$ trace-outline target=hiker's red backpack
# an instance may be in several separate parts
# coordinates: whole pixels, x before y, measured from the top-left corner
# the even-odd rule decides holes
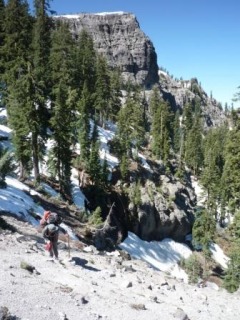
[[[45,226],[49,223],[47,221],[49,216],[51,212],[52,211],[45,211],[41,220],[40,221],[40,225],[44,227]]]
[[[59,225],[62,221],[62,219],[57,213],[49,211],[45,211],[43,216],[41,220],[40,221],[40,225],[44,227],[45,226],[48,224],[52,224]]]

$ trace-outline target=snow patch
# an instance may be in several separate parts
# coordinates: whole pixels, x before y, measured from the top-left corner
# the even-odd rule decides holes
[[[182,279],[186,282],[188,281],[187,275],[183,270],[179,268],[178,263],[181,258],[188,258],[193,252],[184,244],[178,243],[171,239],[167,238],[159,242],[155,241],[148,242],[144,241],[139,238],[133,233],[129,232],[127,238],[119,246],[126,251],[134,258],[140,259],[146,262],[155,269],[170,273],[173,276],[177,278]]]
[[[230,259],[225,255],[223,251],[217,244],[213,243],[210,245],[210,249],[212,254],[213,259],[217,262],[224,268],[226,269],[227,267],[227,265]]]
[[[128,13],[121,11],[117,11],[115,12],[107,12],[93,13],[90,14],[94,15],[98,15],[102,16],[111,15],[123,15]],[[83,13],[79,13],[81,14],[70,14],[62,15],[58,15],[55,17],[60,17],[68,19],[79,19],[80,17]]]

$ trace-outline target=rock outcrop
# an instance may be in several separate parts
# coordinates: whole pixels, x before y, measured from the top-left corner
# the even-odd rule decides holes
[[[140,186],[141,203],[136,206],[132,201],[129,205],[129,210],[133,218],[131,219],[132,223],[131,227],[133,232],[138,235],[141,239],[149,241],[154,240],[161,240],[168,237],[178,241],[184,241],[187,234],[191,233],[193,221],[193,209],[196,203],[196,197],[194,191],[190,188],[182,183],[177,179],[173,180],[164,175],[158,176],[160,183],[159,187],[151,178],[144,181],[144,184]]]
[[[151,41],[140,28],[137,19],[133,14],[121,12],[111,13],[87,14],[83,13],[76,15],[68,15],[56,16],[55,19],[62,19],[68,23],[71,31],[77,39],[77,37],[84,28],[93,38],[95,48],[99,53],[103,53],[106,57],[110,66],[119,67],[122,73],[123,79],[143,85],[147,88],[149,88],[158,81],[158,72],[157,57],[154,46]]]
[[[175,79],[166,72],[159,70],[159,77],[160,89],[163,99],[169,101],[173,110],[182,109],[187,103],[191,103],[192,100],[198,101],[199,104],[202,111],[202,116],[204,120],[205,127],[214,127],[222,125],[224,123],[226,123],[227,119],[222,107],[214,98],[208,96],[201,86],[201,85],[196,78],[189,80]]]

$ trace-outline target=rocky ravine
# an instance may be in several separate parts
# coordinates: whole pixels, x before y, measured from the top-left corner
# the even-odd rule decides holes
[[[216,319],[235,320],[239,319],[238,308],[240,293],[228,294],[224,289],[217,290],[210,286],[202,288],[185,284],[169,277],[163,273],[149,268],[146,264],[136,260],[127,260],[117,251],[111,254],[101,253],[92,247],[88,247],[75,243],[71,243],[71,259],[69,259],[65,244],[61,241],[60,257],[64,260],[60,263],[49,261],[44,246],[41,235],[35,228],[26,223],[17,221],[13,218],[7,218],[8,222],[17,228],[18,232],[12,233],[8,231],[0,232],[0,252],[1,260],[0,277],[1,281],[0,292],[0,319],[4,319],[2,307],[7,307],[14,319],[30,320],[67,319],[71,320],[80,319],[112,319],[130,320],[134,319],[143,320],[147,319],[156,320],[181,320],[186,319],[197,320]],[[32,273],[19,267],[22,261],[35,267]]]

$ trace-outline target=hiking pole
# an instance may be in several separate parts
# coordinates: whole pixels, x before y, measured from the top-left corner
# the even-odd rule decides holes
[[[70,239],[69,235],[67,236],[68,240],[68,256],[70,260]]]

